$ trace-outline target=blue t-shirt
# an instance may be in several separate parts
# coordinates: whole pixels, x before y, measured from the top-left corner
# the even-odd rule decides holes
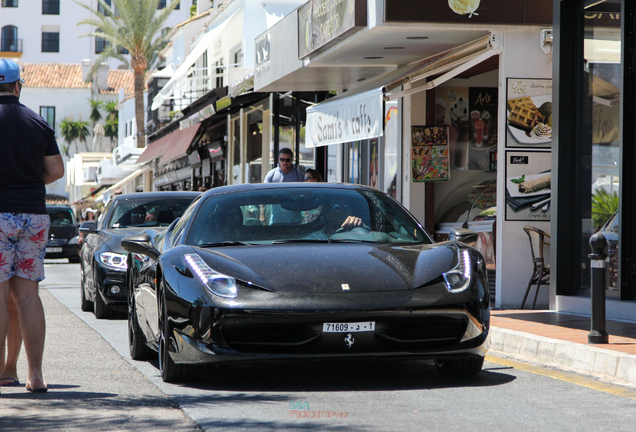
[[[304,182],[304,174],[300,172],[300,171],[293,167],[285,174],[278,166],[268,172],[264,181],[266,183],[289,182]]]
[[[16,213],[47,214],[45,203],[46,187],[41,175],[43,168],[43,161],[45,156],[56,155],[60,153],[53,130],[43,118],[33,111],[19,102],[16,96],[0,96],[0,213]]]

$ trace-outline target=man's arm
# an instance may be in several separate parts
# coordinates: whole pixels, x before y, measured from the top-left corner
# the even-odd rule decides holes
[[[61,154],[55,154],[57,155],[45,156],[43,162],[43,168],[41,176],[44,181],[46,185],[54,182],[64,176],[64,163]]]

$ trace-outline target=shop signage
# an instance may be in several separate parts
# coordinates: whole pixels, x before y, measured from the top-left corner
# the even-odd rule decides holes
[[[270,37],[269,33],[265,33],[257,38],[255,41],[255,75],[259,76],[268,71],[269,71],[271,63],[270,60]]]
[[[476,23],[523,25],[553,25],[553,0],[427,0],[424,8],[421,0],[385,0],[385,22],[425,22],[448,23]]]
[[[342,39],[347,35],[367,25],[366,20],[367,7],[366,0],[312,0],[298,8],[298,30],[299,58],[303,58],[314,51],[325,48]]]
[[[383,135],[382,123],[383,119],[383,94],[381,89],[375,89],[370,91],[341,99],[316,105],[307,109],[307,119],[305,139],[308,148],[375,138]]]

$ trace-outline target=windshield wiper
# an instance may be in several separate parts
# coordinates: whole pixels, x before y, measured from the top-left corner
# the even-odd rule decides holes
[[[255,244],[237,241],[225,241],[223,242],[207,243],[199,245],[196,246],[201,247],[212,247],[231,246],[251,246]]]
[[[273,244],[277,244],[298,243],[329,243],[330,239],[287,239],[283,240],[276,240],[271,243]]]

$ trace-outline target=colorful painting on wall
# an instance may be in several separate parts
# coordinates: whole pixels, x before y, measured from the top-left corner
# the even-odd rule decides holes
[[[445,181],[450,180],[449,169],[450,161],[448,136],[450,129],[446,126],[412,126],[412,173],[414,182],[422,182]]]

